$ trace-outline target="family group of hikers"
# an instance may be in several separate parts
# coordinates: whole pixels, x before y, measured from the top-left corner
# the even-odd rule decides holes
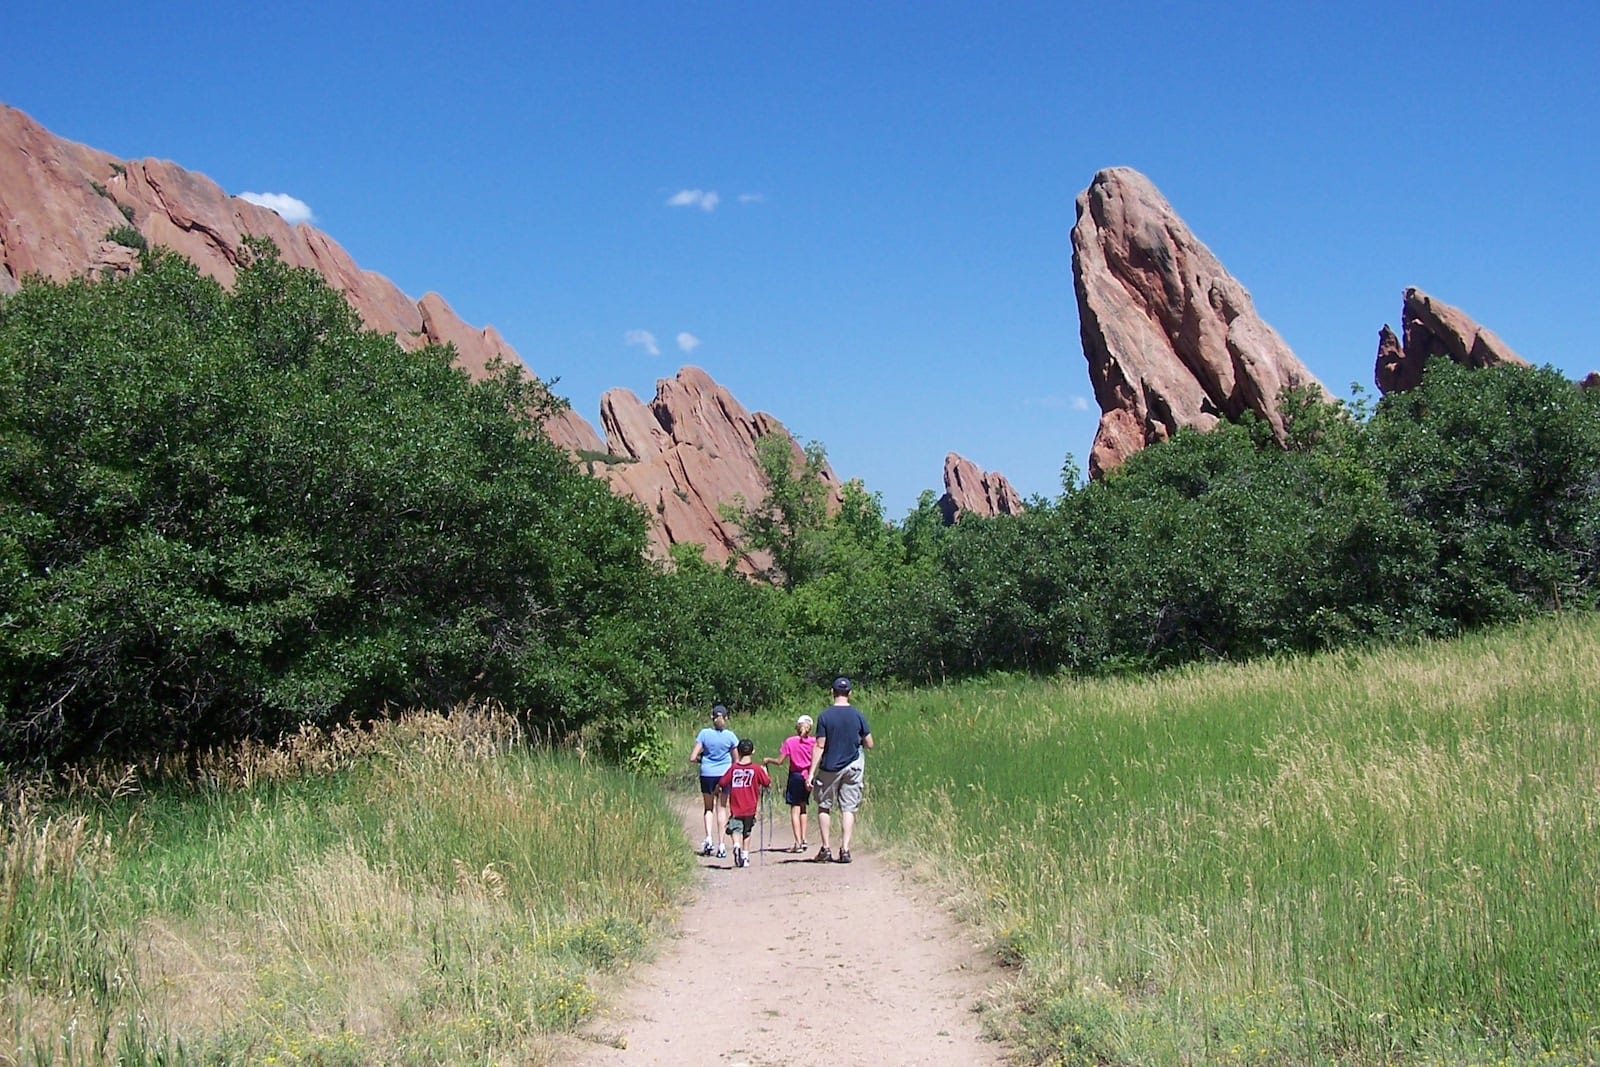
[[[790,809],[793,846],[787,851],[801,855],[810,847],[806,837],[808,807],[814,796],[817,803],[821,845],[811,861],[850,863],[855,814],[863,796],[864,750],[874,747],[867,719],[851,704],[852,683],[841,676],[832,683],[832,703],[814,720],[806,714],[796,719],[796,733],[785,740],[777,756],[754,761],[754,740],[739,737],[727,727],[728,710],[720,704],[712,709],[712,724],[698,733],[689,760],[698,767],[704,811],[705,838],[700,848],[700,855],[726,858],[731,841],[735,867],[749,866],[748,843],[757,818],[762,790],[772,786],[766,766],[789,764],[784,797]],[[836,807],[841,814],[841,832],[837,857],[832,850],[831,813]]]

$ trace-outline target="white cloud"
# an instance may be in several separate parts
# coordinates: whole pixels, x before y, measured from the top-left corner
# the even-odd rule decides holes
[[[700,339],[691,333],[685,331],[677,334],[676,338],[676,342],[680,350],[685,353],[690,353],[700,346],[701,342]]]
[[[241,192],[239,198],[256,205],[270,209],[278,214],[291,225],[314,220],[314,214],[310,206],[298,198],[282,193]]]
[[[1059,410],[1070,409],[1074,411],[1090,411],[1091,401],[1083,396],[1073,396],[1069,398],[1058,395],[1048,394],[1024,398],[1023,403],[1025,407],[1053,410]]]
[[[721,199],[719,194],[715,190],[685,189],[672,195],[665,203],[669,206],[678,207],[693,206],[707,212],[714,211]]]
[[[649,356],[658,356],[660,352],[655,336],[650,332],[645,330],[636,329],[625,331],[624,340],[625,345],[642,347]]]

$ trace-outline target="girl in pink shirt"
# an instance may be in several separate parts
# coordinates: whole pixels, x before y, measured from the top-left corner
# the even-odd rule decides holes
[[[808,715],[800,715],[796,721],[796,734],[786,739],[780,747],[779,756],[762,759],[763,765],[777,765],[787,761],[789,768],[784,797],[791,810],[791,827],[795,842],[790,851],[795,854],[807,851],[806,831],[810,793],[810,771],[816,739],[812,736],[813,718]]]

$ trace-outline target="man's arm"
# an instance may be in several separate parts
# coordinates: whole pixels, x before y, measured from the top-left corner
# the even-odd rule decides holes
[[[870,732],[862,735],[862,747],[869,750],[874,747],[873,737]]]
[[[810,782],[813,786],[817,784],[826,743],[826,736],[819,736],[815,745],[809,770]]]

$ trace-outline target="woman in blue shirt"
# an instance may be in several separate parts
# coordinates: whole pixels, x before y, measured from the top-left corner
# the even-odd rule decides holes
[[[704,809],[705,838],[700,850],[702,855],[711,857],[715,840],[715,853],[718,858],[726,856],[725,831],[729,816],[728,795],[718,793],[717,784],[720,778],[732,765],[734,752],[739,740],[736,734],[727,728],[728,711],[723,705],[716,705],[712,710],[712,725],[701,730],[696,738],[689,762],[697,765]]]

